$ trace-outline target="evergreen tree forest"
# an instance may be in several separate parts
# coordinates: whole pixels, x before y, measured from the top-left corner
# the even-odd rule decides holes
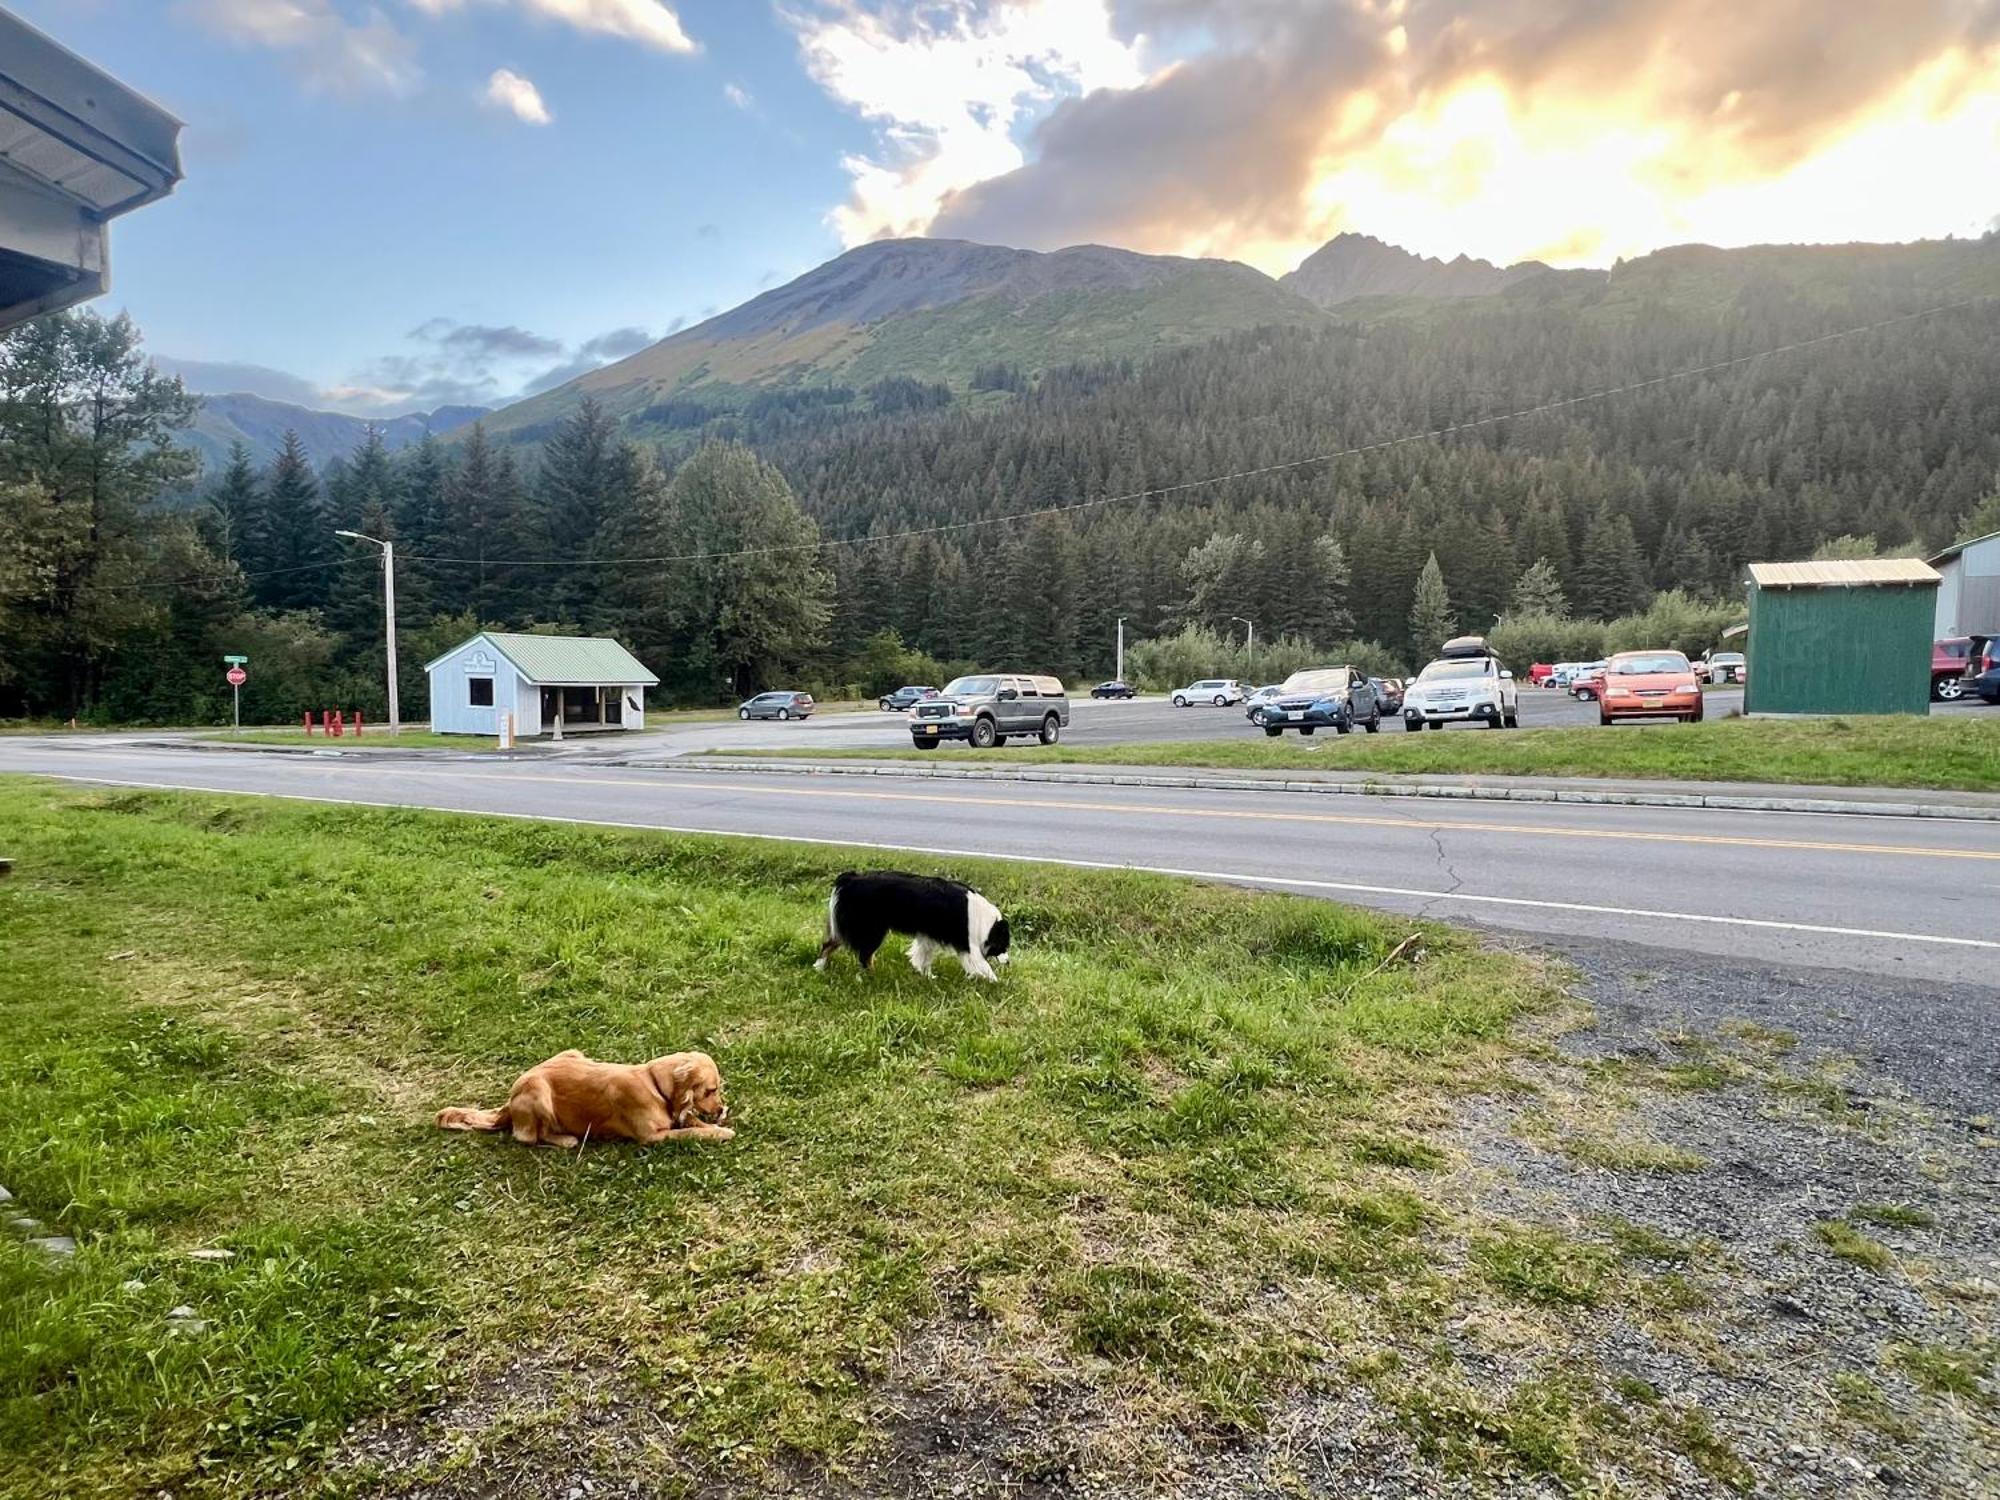
[[[0,715],[140,722],[226,721],[223,652],[251,657],[245,718],[278,723],[326,706],[383,712],[378,550],[333,536],[341,528],[395,540],[405,716],[422,714],[422,663],[480,625],[615,635],[660,674],[666,703],[709,704],[772,685],[870,693],[967,664],[1050,671],[1079,682],[1110,674],[1116,620],[1139,640],[1241,641],[1241,618],[1286,658],[1321,647],[1419,666],[1440,630],[1502,631],[1554,649],[1572,628],[1709,630],[1740,604],[1744,565],[1835,548],[1918,555],[2000,524],[2000,299],[1762,357],[1748,357],[1940,304],[1943,290],[1885,252],[1848,269],[1820,257],[1808,276],[1705,251],[1636,289],[1554,275],[1478,303],[1362,304],[1332,326],[1251,330],[1133,362],[996,373],[950,399],[851,405],[775,398],[702,411],[687,426],[624,428],[587,401],[526,445],[476,427],[391,455],[375,437],[316,473],[295,441],[261,464],[241,450],[206,475],[174,441],[196,400],[150,369],[131,323],[72,312],[38,320],[0,340]],[[1623,393],[1517,417],[1525,409],[1626,385]],[[1993,260],[2000,241],[1962,247]]]

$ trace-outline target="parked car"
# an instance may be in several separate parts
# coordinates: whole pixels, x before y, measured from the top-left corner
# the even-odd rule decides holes
[[[881,710],[898,712],[906,710],[918,701],[937,696],[937,687],[905,685],[877,700]]]
[[[1244,702],[1245,716],[1253,722],[1260,722],[1261,709],[1283,693],[1282,686],[1274,684],[1260,687],[1249,693]]]
[[[1310,737],[1318,728],[1331,728],[1345,736],[1358,724],[1371,734],[1379,731],[1383,709],[1369,678],[1350,666],[1304,670],[1288,677],[1276,695],[1260,706],[1253,720],[1270,737],[1279,737],[1288,728]]]
[[[1556,669],[1555,663],[1533,663],[1530,668],[1528,678],[1530,685],[1538,687],[1547,686]]]
[[[1231,679],[1206,679],[1195,682],[1172,694],[1173,706],[1185,708],[1194,703],[1210,703],[1219,707],[1244,702],[1245,690],[1239,681]]]
[[[1137,696],[1136,689],[1126,682],[1115,680],[1099,683],[1091,689],[1091,696],[1095,699],[1131,699]]]
[[[1715,651],[1711,649],[1693,661],[1692,665],[1698,677],[1711,684],[1742,683],[1747,680],[1747,659],[1743,653],[1731,651]]]
[[[739,705],[739,718],[745,720],[756,719],[803,720],[809,718],[816,706],[811,694],[789,691],[776,691],[760,694]]]
[[[1954,701],[1973,690],[1974,681],[2000,664],[2000,637],[1974,636],[1946,638],[1934,642],[1931,681],[1933,698],[1939,701]]]
[[[1061,680],[1049,676],[978,674],[954,679],[937,697],[919,702],[911,710],[912,743],[919,749],[933,748],[942,740],[965,740],[978,749],[1001,745],[1011,736],[1032,735],[1045,745],[1055,744],[1070,721],[1070,704]]]
[[[1397,714],[1401,712],[1404,696],[1404,685],[1401,679],[1370,678],[1370,682],[1375,689],[1384,714]]]
[[[1518,688],[1510,672],[1502,666],[1482,637],[1462,637],[1445,643],[1439,658],[1426,666],[1415,681],[1406,685],[1402,712],[1406,731],[1419,731],[1427,727],[1440,729],[1453,722],[1479,722],[1493,728],[1518,728]]]
[[[1989,705],[2000,705],[2000,663],[1996,663],[1970,680],[1966,685],[1969,692]]]
[[[1600,696],[1607,662],[1600,661],[1580,665],[1572,675],[1568,685],[1571,695],[1580,701],[1596,700]]]
[[[1607,726],[1622,718],[1671,717],[1690,723],[1702,721],[1704,714],[1702,686],[1696,670],[1685,655],[1676,651],[1636,651],[1619,653],[1610,658],[1601,680],[1600,723]]]

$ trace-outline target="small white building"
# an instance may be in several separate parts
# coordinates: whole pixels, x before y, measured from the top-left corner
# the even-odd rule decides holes
[[[1936,600],[1935,639],[2000,634],[2000,533],[1994,533],[1954,545],[1928,560],[1942,577]]]
[[[434,732],[498,736],[503,715],[512,712],[515,736],[528,737],[553,732],[559,723],[563,733],[643,729],[645,689],[660,681],[622,646],[611,639],[494,632],[479,634],[425,665],[429,680],[431,725]]]

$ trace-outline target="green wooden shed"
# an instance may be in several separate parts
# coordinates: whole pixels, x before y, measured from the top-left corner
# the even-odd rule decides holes
[[[1919,559],[1864,559],[1751,564],[1748,587],[1749,621],[1745,713],[1783,715],[1926,714],[1929,707],[1931,651],[1939,573]]]

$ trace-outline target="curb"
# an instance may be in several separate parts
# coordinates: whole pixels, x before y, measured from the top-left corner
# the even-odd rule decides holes
[[[739,774],[881,777],[1268,793],[1273,792],[1425,799],[1606,805],[2000,822],[2000,807],[1871,800],[1667,792],[1635,792],[1478,784],[1359,781],[1263,780],[1243,777],[1090,772],[1018,768],[942,768],[901,763],[865,766],[848,764],[699,761],[691,757],[662,761],[615,760],[599,763],[630,768]]]

